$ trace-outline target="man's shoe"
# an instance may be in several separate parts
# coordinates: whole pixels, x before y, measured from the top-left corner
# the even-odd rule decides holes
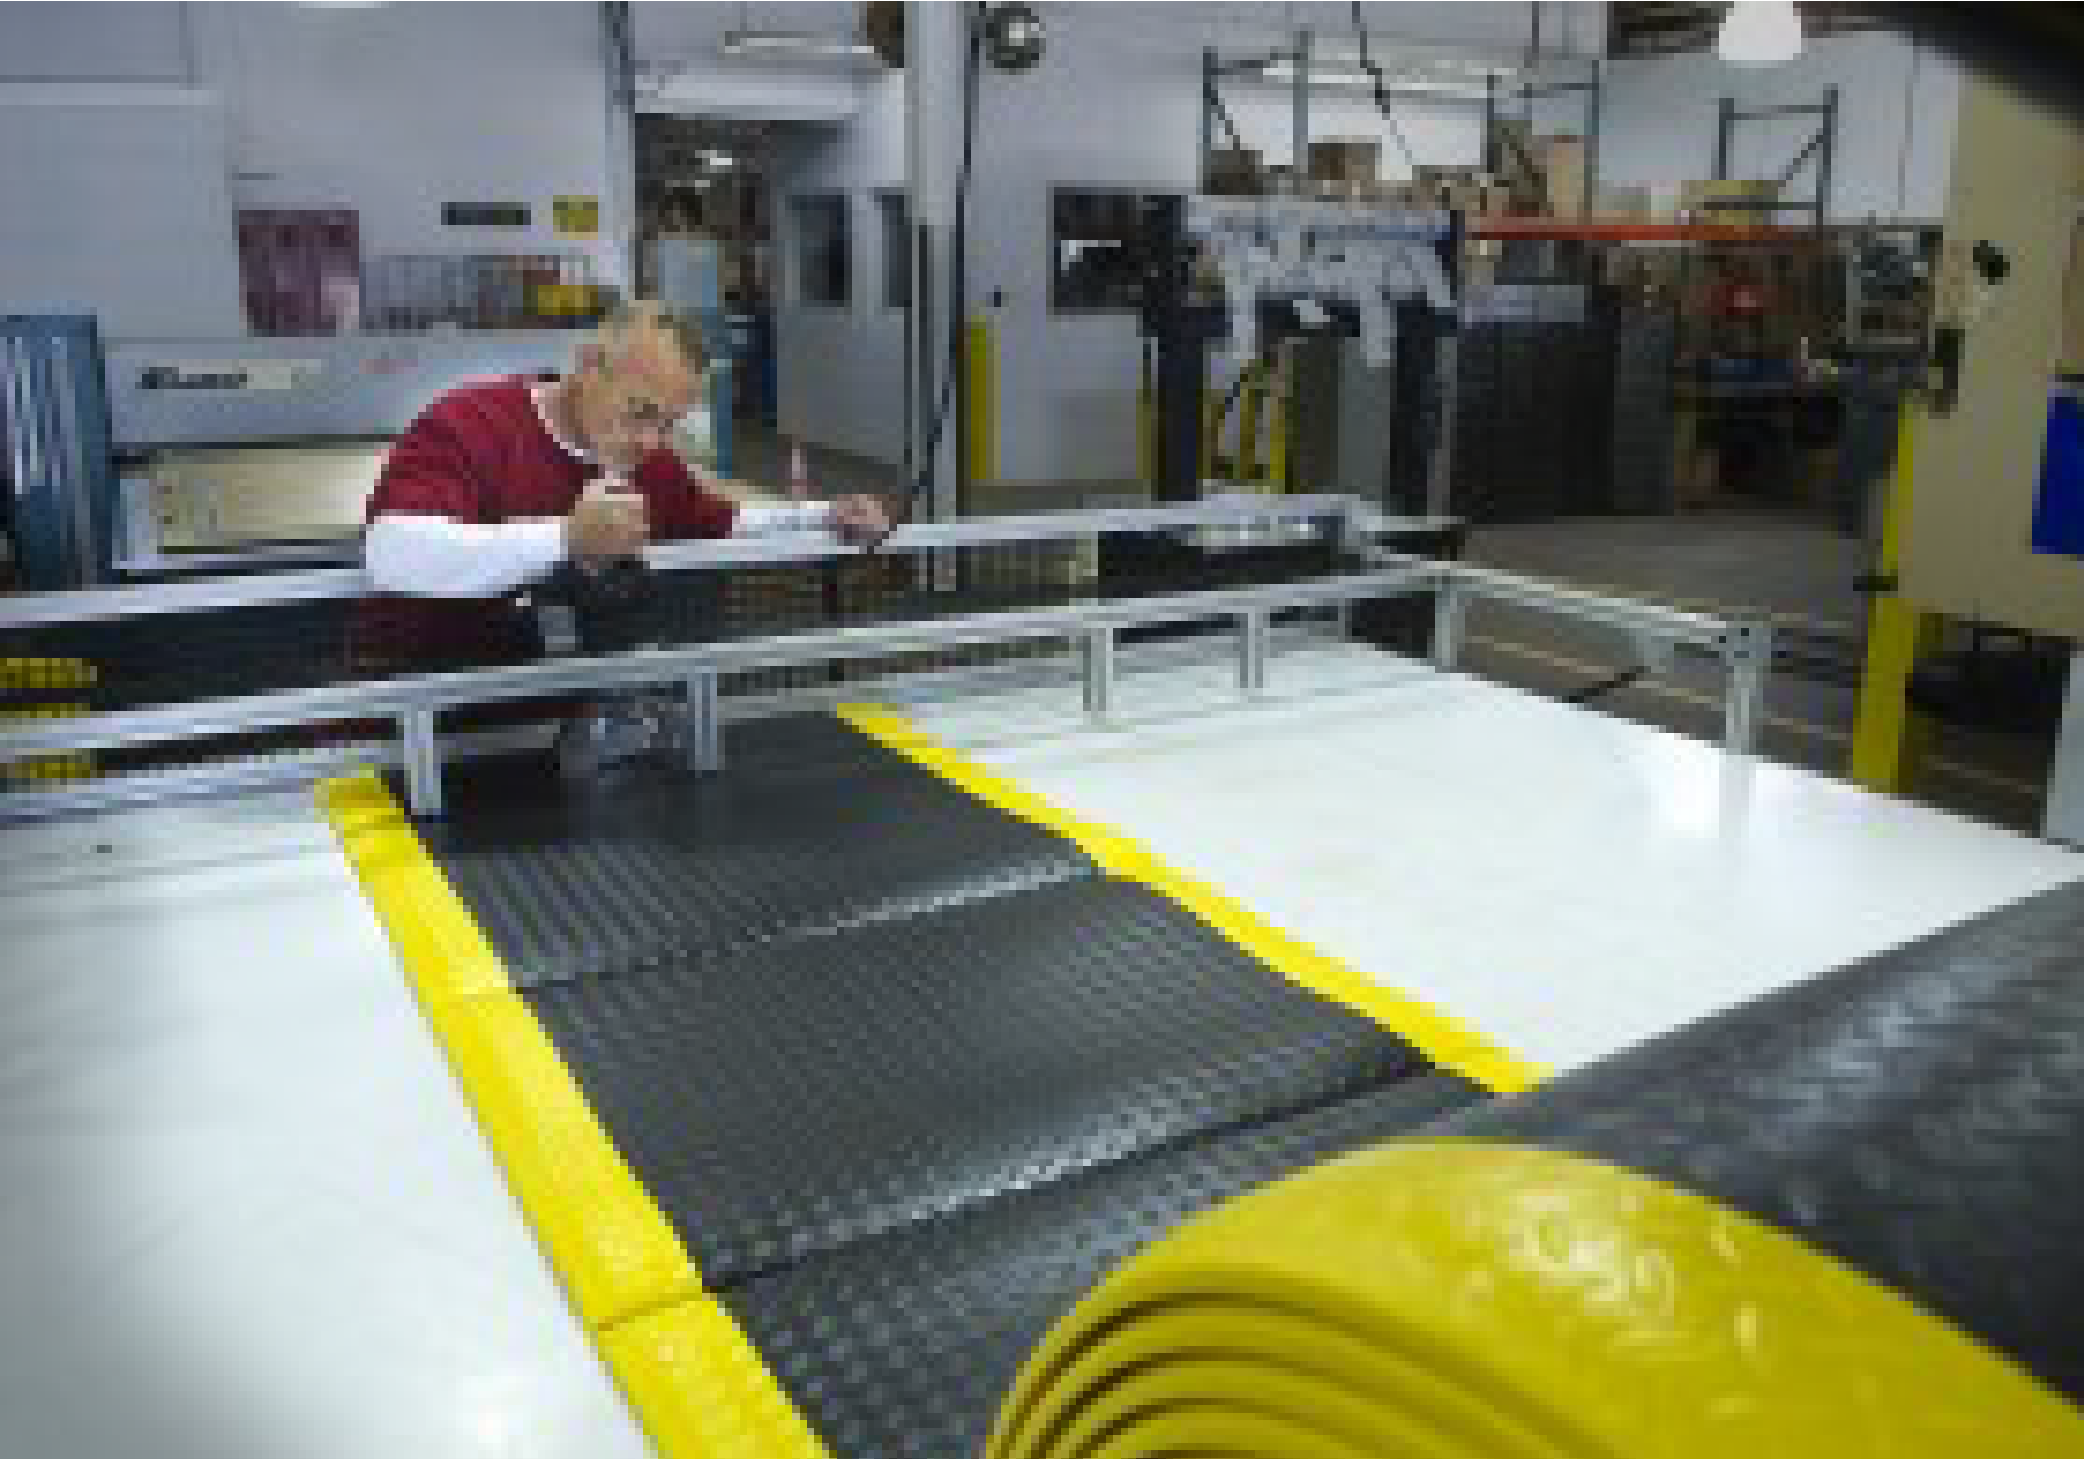
[[[585,712],[567,719],[560,727],[555,747],[561,776],[571,781],[590,782],[609,777],[643,758],[680,751],[688,744],[684,709],[676,700],[662,695],[632,694],[614,697]]]

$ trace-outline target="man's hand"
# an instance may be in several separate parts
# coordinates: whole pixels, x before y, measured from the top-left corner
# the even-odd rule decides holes
[[[842,541],[855,546],[869,545],[880,541],[890,530],[890,514],[885,504],[878,497],[857,494],[835,498],[832,502],[832,530]]]
[[[603,492],[582,497],[564,520],[568,556],[579,562],[600,562],[637,556],[650,536],[645,500],[641,494],[630,492]]]

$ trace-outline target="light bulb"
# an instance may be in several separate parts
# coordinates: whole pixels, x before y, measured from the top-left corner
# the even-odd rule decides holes
[[[1789,61],[1800,53],[1803,41],[1800,17],[1792,0],[1732,0],[1717,33],[1716,54],[1725,62],[1742,65],[1771,65]]]

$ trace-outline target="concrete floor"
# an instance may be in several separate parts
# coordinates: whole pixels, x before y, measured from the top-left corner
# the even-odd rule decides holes
[[[1855,715],[1864,603],[1850,585],[1868,563],[1865,546],[1809,516],[1777,512],[1725,511],[1675,517],[1585,518],[1487,528],[1474,532],[1467,553],[1473,560],[1546,578],[1712,611],[1747,610],[1771,614],[1783,643],[1801,649],[1808,665],[1775,671],[1762,747],[1773,758],[1837,776],[1844,772]],[[2052,745],[2046,736],[2012,735],[1940,726],[1932,752],[1908,792],[1913,798],[2014,829],[2033,831],[2039,824]],[[1546,693],[1568,693],[1627,665],[1632,648],[1613,634],[1510,608],[1483,607],[1472,613],[1469,666],[1504,682]],[[1669,679],[1632,686],[1599,700],[1606,712],[1695,734],[1714,734],[1719,724],[1718,675],[1708,663],[1683,663]]]

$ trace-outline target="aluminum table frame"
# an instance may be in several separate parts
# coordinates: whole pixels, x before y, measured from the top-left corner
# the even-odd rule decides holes
[[[1722,618],[1571,589],[1491,569],[1387,551],[1370,544],[1379,534],[1427,522],[1385,517],[1353,497],[1315,496],[1218,498],[1182,506],[1029,514],[903,528],[880,550],[908,554],[1021,542],[1087,540],[1114,533],[1314,521],[1369,566],[1308,581],[960,615],[467,671],[422,675],[86,715],[0,732],[0,760],[174,741],[340,720],[386,718],[397,721],[409,804],[416,815],[441,814],[443,750],[434,728],[440,711],[504,701],[664,684],[680,684],[693,714],[689,764],[703,773],[722,768],[718,683],[723,674],[1036,639],[1070,639],[1079,645],[1085,710],[1103,719],[1113,706],[1118,634],[1129,627],[1229,618],[1236,623],[1237,682],[1242,695],[1265,689],[1274,613],[1422,593],[1435,596],[1434,664],[1451,672],[1457,665],[1467,604],[1480,597],[1609,626],[1645,645],[1686,646],[1719,657],[1726,670],[1723,746],[1734,755],[1754,752],[1772,654],[1771,627],[1764,619]],[[24,596],[0,601],[0,629],[144,614],[188,612],[364,594],[371,584],[359,568]],[[813,563],[860,555],[823,532],[670,544],[647,552],[652,567],[680,571]],[[132,784],[122,791],[91,785],[0,797],[0,820],[91,810],[148,799],[155,785]],[[317,778],[349,762],[386,757],[383,746],[283,759],[273,779]],[[190,795],[211,784],[212,767],[126,776]],[[227,789],[255,784],[251,761],[217,769]]]

